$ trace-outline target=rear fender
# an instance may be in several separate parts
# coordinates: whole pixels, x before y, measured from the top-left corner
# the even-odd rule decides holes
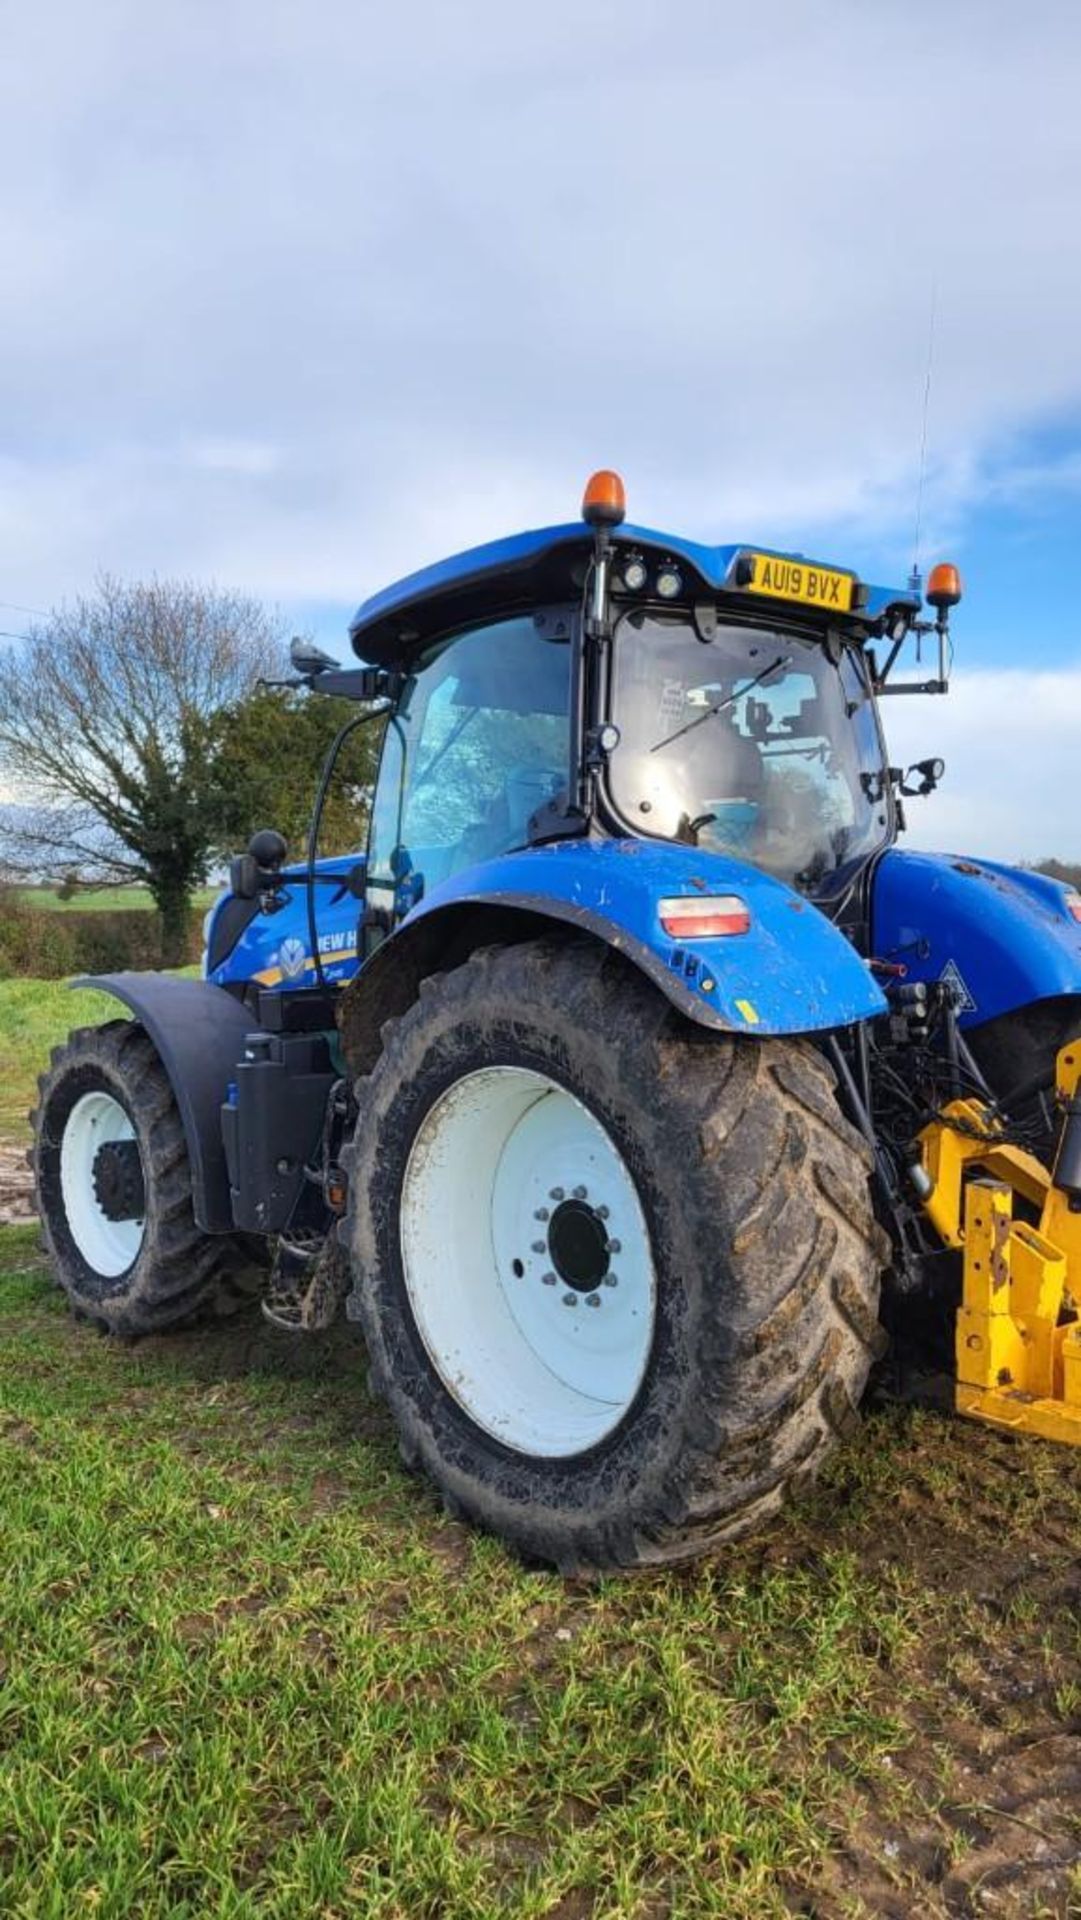
[[[687,1018],[715,1031],[765,1035],[830,1032],[885,1012],[886,1002],[862,959],[823,913],[779,881],[732,858],[672,843],[620,840],[559,842],[500,857],[459,873],[426,895],[368,961],[342,997],[341,1026],[347,1055],[359,1071],[375,1057],[379,1024],[408,1007],[421,977],[464,958],[471,947],[496,939],[535,938],[555,926],[587,932],[627,956]],[[736,936],[674,941],[664,930],[657,909],[662,898],[737,894],[751,911],[750,931]]]
[[[207,1233],[233,1232],[234,1224],[221,1124],[221,1109],[230,1079],[243,1053],[245,1037],[256,1027],[251,1015],[233,995],[203,981],[149,972],[124,972],[102,976],[84,976],[72,982],[74,987],[91,987],[111,995],[127,1007],[152,1039],[171,1085],[181,1117],[192,1173],[194,1211],[197,1224]]]

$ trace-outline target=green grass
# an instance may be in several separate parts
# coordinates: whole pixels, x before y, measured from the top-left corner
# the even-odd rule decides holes
[[[51,1048],[63,1040],[70,1028],[115,1018],[121,1010],[116,1002],[104,994],[88,990],[71,991],[65,982],[34,979],[0,980],[0,1140],[30,1140],[26,1116],[36,1101],[36,1078],[47,1064]]]
[[[0,1141],[29,1142],[28,1113],[36,1101],[37,1077],[48,1063],[51,1048],[63,1042],[71,1028],[124,1017],[124,1008],[114,998],[93,990],[70,988],[66,982],[35,979],[0,979]],[[176,970],[192,977],[199,970],[194,966]]]
[[[151,895],[144,886],[129,886],[90,891],[78,891],[68,900],[61,900],[54,889],[33,887],[18,889],[18,897],[26,906],[49,911],[69,912],[140,910],[152,911],[154,905]],[[218,896],[220,888],[205,888],[193,894],[193,910],[202,914]]]
[[[996,1914],[1067,1913],[1080,1838],[1076,1784],[1081,1664],[1076,1581],[1081,1455],[1009,1442],[929,1412],[884,1406],[843,1453],[822,1490],[761,1540],[687,1572],[588,1585],[522,1569],[500,1546],[443,1517],[426,1486],[403,1475],[385,1415],[367,1399],[363,1358],[350,1331],[295,1343],[250,1320],[125,1347],[72,1322],[40,1266],[29,1231],[0,1235],[0,1909],[15,1920],[189,1919],[452,1920],[682,1920],[966,1913],[980,1886],[1006,1885],[1019,1904],[973,1906]]]

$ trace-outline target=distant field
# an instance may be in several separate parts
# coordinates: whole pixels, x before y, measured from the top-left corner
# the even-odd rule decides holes
[[[153,901],[147,888],[132,886],[95,891],[79,891],[69,900],[61,900],[54,889],[30,887],[19,889],[19,897],[25,905],[36,909],[78,912],[96,911],[153,910]],[[218,896],[220,888],[205,888],[193,895],[193,905],[196,911],[203,912]]]

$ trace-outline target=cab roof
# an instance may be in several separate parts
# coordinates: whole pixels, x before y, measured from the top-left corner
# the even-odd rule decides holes
[[[492,616],[578,599],[594,545],[592,529],[580,521],[524,532],[467,550],[408,575],[362,603],[348,628],[353,647],[359,658],[381,666],[407,666],[432,642],[455,627]],[[712,547],[652,529],[622,523],[612,533],[615,550],[630,548],[680,565],[687,576],[683,604],[704,590],[712,594],[731,594],[733,606],[746,599],[732,579],[740,554],[770,552],[779,558],[805,563],[808,557],[739,543]],[[858,611],[829,619],[773,601],[776,617],[812,618],[819,626],[839,624],[861,638],[873,632],[893,607],[919,608],[919,597],[910,590],[860,585]]]

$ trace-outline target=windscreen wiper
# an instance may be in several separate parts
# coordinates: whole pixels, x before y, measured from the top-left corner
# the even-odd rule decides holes
[[[735,704],[739,699],[759,686],[779,670],[791,664],[793,656],[783,657],[779,657],[752,679],[719,701],[709,706],[700,714],[657,742],[648,750],[652,753],[666,747],[696,727]]]

